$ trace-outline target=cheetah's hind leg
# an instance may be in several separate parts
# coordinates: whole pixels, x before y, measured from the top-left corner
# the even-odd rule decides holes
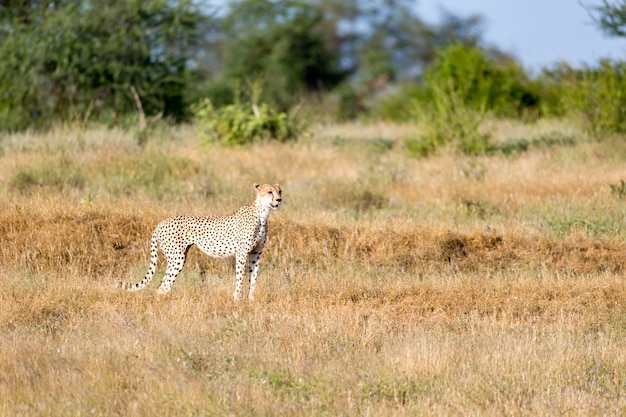
[[[180,272],[182,270],[186,260],[186,255],[188,248],[182,253],[172,254],[167,257],[167,266],[165,276],[160,285],[157,291],[158,295],[163,295],[169,292]]]

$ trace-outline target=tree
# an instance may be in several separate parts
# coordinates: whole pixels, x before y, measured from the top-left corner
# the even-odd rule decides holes
[[[340,83],[347,74],[340,68],[338,51],[331,47],[333,35],[324,31],[324,16],[321,9],[310,2],[295,0],[243,0],[232,3],[223,27],[225,39],[223,45],[224,81],[232,86],[241,81],[256,82],[260,80],[263,85],[262,99],[284,110],[293,105],[299,94],[306,94],[327,91]]]
[[[34,123],[45,123],[54,118],[84,117],[90,113],[114,112],[121,115],[136,108],[131,86],[138,91],[146,114],[161,113],[179,119],[185,111],[185,90],[194,76],[188,65],[191,50],[199,41],[197,26],[206,18],[191,0],[170,1],[165,0],[61,0],[46,2],[19,0],[15,1],[7,0],[0,6],[0,54],[5,62],[0,67],[0,119],[5,129],[21,128]]]
[[[214,65],[222,70],[219,80],[209,82],[209,95],[214,105],[226,104],[233,100],[233,87],[243,82],[261,82],[264,87],[262,100],[275,104],[284,110],[294,104],[301,96],[316,95],[332,90],[347,81],[352,81],[344,90],[356,100],[360,100],[370,85],[384,84],[384,80],[396,80],[418,77],[435,58],[437,50],[456,42],[475,47],[481,41],[482,19],[477,16],[462,18],[446,12],[440,24],[434,25],[423,21],[415,12],[413,0],[236,0],[230,2],[222,23],[220,47],[221,53]]]
[[[439,25],[428,24],[416,16],[413,0],[235,0],[223,3],[226,13],[209,15],[213,11],[197,0],[0,0],[0,129],[17,129],[58,119],[100,117],[114,112],[120,116],[137,111],[131,87],[136,89],[146,114],[163,114],[178,120],[185,117],[190,104],[207,95],[215,106],[232,103],[237,95],[237,85],[263,85],[261,100],[286,111],[303,96],[320,96],[342,85],[348,99],[358,104],[373,90],[367,86],[384,85],[387,81],[419,77],[435,58],[437,50],[456,41],[473,47],[481,43],[482,21],[479,17],[459,18],[447,12]]]
[[[393,70],[388,74],[400,78],[413,78],[422,74],[425,69],[435,61],[438,51],[451,44],[460,43],[469,47],[474,47],[480,45],[483,29],[483,20],[480,16],[472,15],[466,18],[458,16],[446,11],[442,12],[441,22],[437,24],[428,23],[424,21],[412,11],[413,2],[396,1],[389,3],[389,10],[381,15],[380,11],[374,10],[370,13],[377,17],[370,19],[369,30],[361,47],[365,72],[374,67],[368,57],[372,55],[377,58],[388,56],[388,68]],[[379,62],[379,67],[381,61],[377,59],[373,62]]]
[[[477,46],[482,42],[483,19],[477,15],[461,17],[444,10],[439,25],[424,21],[416,13],[414,0],[324,0],[320,1],[325,17],[334,23],[328,30],[336,32],[335,41],[340,44],[341,62],[348,63],[347,68],[358,82],[366,83],[384,76],[393,79],[413,78],[423,72],[425,68],[435,60],[437,51],[450,44],[459,43],[471,47]]]
[[[626,0],[604,0],[598,5],[584,5],[590,13],[594,21],[599,27],[602,32],[609,36],[620,37],[626,36]]]

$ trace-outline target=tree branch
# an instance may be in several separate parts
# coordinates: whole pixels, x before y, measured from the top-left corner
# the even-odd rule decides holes
[[[146,127],[146,123],[145,114],[142,105],[141,100],[133,84],[132,86],[131,84],[130,88],[134,98],[136,106],[138,110],[139,114],[139,128],[140,132],[144,131]]]

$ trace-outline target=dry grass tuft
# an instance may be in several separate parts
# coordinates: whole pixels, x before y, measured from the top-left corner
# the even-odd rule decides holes
[[[543,237],[529,238],[511,233],[503,235],[492,232],[474,232],[465,234],[437,227],[416,227],[411,230],[405,228],[339,227],[303,224],[287,220],[272,222],[270,239],[265,257],[272,263],[314,265],[329,258],[336,262],[353,263],[418,273],[448,268],[463,272],[508,270],[518,268],[542,268],[565,274],[583,274],[607,272],[614,274],[622,274],[626,263],[626,243],[619,241],[601,241],[575,236],[565,239]],[[102,207],[65,205],[59,201],[54,208],[42,207],[41,202],[6,205],[0,212],[0,232],[5,243],[0,251],[0,262],[26,271],[69,270],[93,276],[105,276],[113,270],[126,272],[138,262],[146,260],[151,232],[162,216],[161,212],[143,208],[140,214],[130,214],[115,207]],[[192,251],[190,261],[194,266],[202,263],[203,255]],[[15,248],[24,248],[16,253]]]

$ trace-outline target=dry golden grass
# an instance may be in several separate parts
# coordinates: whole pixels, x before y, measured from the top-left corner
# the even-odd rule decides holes
[[[132,136],[120,131],[59,129],[46,135],[19,135],[2,138],[0,229],[0,415],[121,415],[620,415],[626,413],[626,285],[625,202],[607,186],[626,177],[624,139],[598,144],[581,140],[572,146],[536,148],[518,155],[474,158],[445,154],[422,160],[410,159],[400,146],[411,126],[328,126],[309,141],[290,145],[262,144],[247,148],[200,147],[192,129],[159,130],[144,148],[135,144]],[[270,217],[270,238],[261,264],[256,303],[234,303],[231,299],[234,276],[232,260],[213,260],[192,249],[186,266],[169,296],[157,298],[154,284],[141,293],[122,293],[113,286],[120,280],[138,281],[146,271],[150,230],[164,217],[180,213],[226,212],[252,197],[251,183],[281,182],[286,204]],[[498,140],[543,134],[562,127],[502,124]]]

